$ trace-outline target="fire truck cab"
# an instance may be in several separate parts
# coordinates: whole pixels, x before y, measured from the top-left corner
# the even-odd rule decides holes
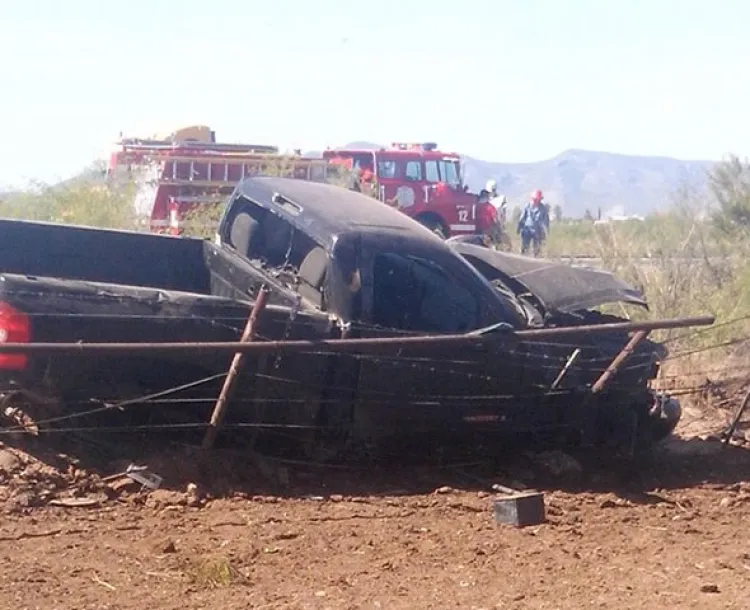
[[[496,220],[496,211],[490,203],[478,203],[477,196],[468,192],[468,187],[463,184],[460,155],[438,151],[436,143],[393,143],[390,148],[373,149],[329,149],[323,152],[323,158],[332,164],[342,165],[355,172],[361,190],[398,209],[444,237],[486,233]]]

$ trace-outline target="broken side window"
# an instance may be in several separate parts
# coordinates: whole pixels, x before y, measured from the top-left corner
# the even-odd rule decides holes
[[[380,253],[375,256],[373,270],[373,324],[406,331],[458,333],[477,328],[480,316],[479,302],[475,295],[437,264],[421,258],[393,253]]]
[[[324,307],[324,300],[323,288],[328,261],[327,252],[308,235],[277,214],[240,196],[232,205],[231,215],[225,229],[224,241],[242,257],[254,263],[259,264],[268,272],[288,286],[297,288],[301,296],[320,308]]]

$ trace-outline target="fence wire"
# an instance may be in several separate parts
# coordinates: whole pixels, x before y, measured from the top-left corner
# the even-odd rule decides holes
[[[423,386],[432,382],[438,387],[456,382],[482,382],[482,389],[517,387],[514,391],[474,392],[464,394],[411,392],[402,388],[356,388],[356,400],[375,406],[397,406],[401,408],[426,408],[450,404],[459,408],[520,403],[529,400],[542,400],[564,395],[579,396],[591,388],[576,386],[550,390],[551,382],[565,366],[573,351],[582,347],[578,342],[525,339],[511,342],[493,342],[487,353],[495,362],[460,356],[461,348],[446,351],[445,357],[436,353],[383,355],[363,353],[334,353],[311,349],[293,354],[297,366],[303,367],[298,358],[315,360],[335,358],[344,365],[351,361],[377,369],[390,369]],[[94,415],[133,407],[208,407],[216,402],[216,397],[173,397],[178,394],[223,380],[227,373],[216,373],[187,383],[137,397],[103,400],[81,387],[82,396],[66,395],[65,407],[86,406],[91,408],[34,421],[37,426],[54,426],[40,429],[40,433],[88,432],[101,431],[140,432],[150,430],[186,430],[203,429],[209,424],[202,422],[160,423],[114,426],[60,426]],[[31,318],[64,319],[106,319],[112,321],[191,321],[241,334],[250,311],[233,302],[206,296],[206,303],[222,302],[237,313],[210,317],[197,314],[171,316],[169,300],[158,304],[166,309],[160,313],[90,313],[79,311],[32,313]],[[265,373],[260,371],[242,373],[243,383],[262,380],[276,385],[276,390],[293,386],[307,395],[236,397],[230,407],[304,405],[312,401],[319,405],[347,404],[352,398],[321,397],[322,392],[352,392],[352,387],[323,382],[313,383],[287,375]],[[750,380],[750,364],[658,375],[655,381],[680,385],[669,392],[673,396],[698,396],[710,389],[710,383],[696,383],[696,378],[737,373],[736,378]],[[574,363],[567,372],[566,379],[579,380],[582,375],[591,380],[602,374],[610,364],[616,352],[598,347],[595,342],[583,348],[586,353],[581,362]],[[620,380],[629,373],[646,373],[654,364],[652,353],[635,351],[609,382],[609,388],[613,393],[630,391],[632,382]],[[661,365],[723,348],[730,348],[748,341],[747,336],[671,353],[661,361]],[[666,345],[679,344],[750,320],[750,316],[743,316],[723,323],[673,336],[660,343]],[[327,429],[325,425],[278,424],[259,422],[231,423],[222,424],[223,430],[262,429]],[[371,335],[414,336],[413,332],[362,323],[352,323],[351,330]],[[102,294],[92,295],[60,295],[66,302],[101,303]],[[136,302],[146,310],[155,304],[142,297],[112,296],[112,300],[122,304]],[[321,328],[323,321],[294,316],[294,329]],[[0,429],[0,435],[24,431],[23,424]],[[275,319],[271,323],[281,326],[289,321]],[[508,369],[522,378],[509,379]],[[41,294],[27,291],[25,297]],[[409,351],[431,351],[422,347]],[[290,356],[279,353],[281,361]],[[260,335],[261,340],[273,339]]]

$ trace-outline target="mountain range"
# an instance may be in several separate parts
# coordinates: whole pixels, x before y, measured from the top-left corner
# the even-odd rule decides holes
[[[510,207],[523,205],[532,191],[538,188],[542,190],[548,203],[552,206],[561,205],[565,217],[583,217],[587,210],[594,216],[601,212],[602,217],[633,215],[646,215],[666,210],[680,190],[687,187],[701,189],[706,185],[707,172],[715,162],[698,160],[690,161],[664,157],[626,155],[612,153],[572,149],[563,152],[550,159],[535,162],[517,163],[490,162],[464,155],[464,180],[473,192],[478,192],[490,178],[497,180],[499,192],[507,196]],[[351,142],[343,148],[379,149],[380,145],[369,142]]]

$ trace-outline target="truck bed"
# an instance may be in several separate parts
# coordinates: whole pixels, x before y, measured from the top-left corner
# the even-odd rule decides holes
[[[0,219],[0,272],[31,276],[40,276],[146,287],[205,294],[211,294],[211,276],[206,263],[205,242],[197,239],[177,239],[160,235],[4,219]]]
[[[300,311],[292,330],[289,325],[294,295],[288,288],[233,253],[204,240],[34,222],[0,219],[0,303],[27,319],[32,342],[194,342],[238,340],[247,321],[256,292],[264,282],[272,287],[268,305],[257,333],[263,338],[321,338],[331,331],[328,316],[315,310]],[[171,352],[167,354],[75,354],[29,355],[22,369],[0,365],[0,398],[20,388],[59,401],[65,414],[87,409],[95,401],[119,400],[146,395],[213,377],[214,381],[187,392],[191,399],[205,398],[201,402],[159,407],[158,412],[163,416],[168,410],[192,421],[206,421],[206,410],[214,403],[222,381],[219,376],[226,373],[232,354],[218,353]],[[307,396],[307,384],[317,384],[330,361],[307,355],[290,355],[278,361],[274,358],[248,358],[235,396],[240,403],[258,395]],[[296,380],[291,390],[255,387],[259,371]],[[234,410],[229,419],[252,420],[258,416],[244,408]],[[301,419],[290,408],[277,412],[277,418]],[[45,407],[33,417],[52,416]],[[298,398],[300,410],[307,411],[306,403]],[[169,398],[186,398],[185,391]],[[149,421],[157,414],[151,407]]]
[[[250,305],[230,299],[202,294],[79,280],[29,276],[1,273],[0,278],[0,302],[27,317],[33,342],[136,342],[237,340],[247,318]],[[37,355],[31,354],[21,379],[38,388],[43,379],[56,387],[50,389],[56,394],[75,387],[86,389],[99,382],[100,372],[109,366],[100,355],[77,354],[73,357],[62,355]],[[160,357],[161,365],[171,369],[199,364],[204,371],[226,366],[218,356],[197,358],[195,354],[175,353]],[[114,370],[124,372],[132,358],[119,358]],[[3,372],[2,379],[7,382],[12,378],[18,381],[18,372]]]
[[[133,297],[132,287],[223,297],[247,303],[251,302],[262,284],[269,284],[273,289],[269,303],[290,306],[294,304],[296,296],[281,279],[271,277],[241,258],[206,240],[191,238],[177,238],[155,234],[5,219],[0,219],[0,272],[26,276],[105,283],[111,286],[120,286]]]
[[[187,384],[193,387],[171,392],[158,407],[144,403],[121,412],[116,409],[85,417],[87,425],[126,425],[130,423],[205,423],[229,365],[232,354],[180,351],[164,353],[81,354],[30,354],[22,368],[0,366],[0,400],[20,390],[44,398],[42,405],[24,398],[23,409],[34,421],[86,412],[99,405],[166,392]],[[0,273],[0,304],[27,319],[32,342],[173,342],[238,341],[247,320],[252,303],[219,296],[107,283]],[[259,418],[253,407],[254,399],[271,400],[289,396],[294,405],[265,415],[264,419],[277,423],[307,421],[317,413],[308,406],[309,387],[318,384],[332,362],[312,355],[292,354],[280,359],[248,356],[233,399],[241,406],[232,410],[226,421],[248,422]],[[269,303],[256,333],[263,338],[281,338],[287,330],[291,310],[287,306]],[[319,313],[299,312],[293,335],[300,338],[321,338],[330,333],[330,320]],[[259,373],[294,380],[293,387],[257,387]],[[51,411],[51,402],[59,406]]]

